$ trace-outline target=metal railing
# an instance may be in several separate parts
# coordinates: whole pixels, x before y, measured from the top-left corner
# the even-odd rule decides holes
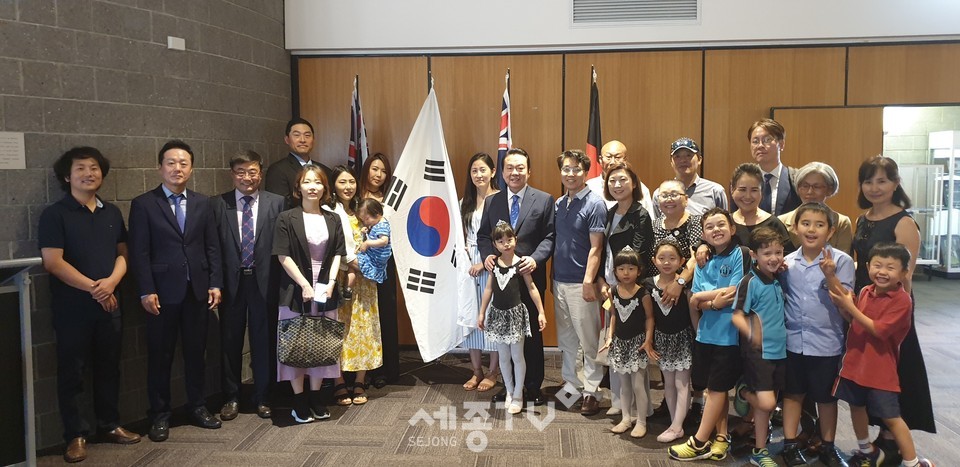
[[[31,301],[30,286],[32,281],[30,271],[34,267],[42,264],[41,258],[37,257],[25,258],[0,261],[0,270],[18,270],[13,275],[0,282],[0,294],[13,293],[19,293],[19,303],[21,346],[21,354],[23,369],[24,416],[25,465],[36,465],[35,406],[33,384],[32,332],[31,319]]]

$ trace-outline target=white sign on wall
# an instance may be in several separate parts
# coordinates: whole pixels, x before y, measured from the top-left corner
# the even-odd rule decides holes
[[[25,169],[25,152],[24,133],[20,132],[0,132],[0,169]]]

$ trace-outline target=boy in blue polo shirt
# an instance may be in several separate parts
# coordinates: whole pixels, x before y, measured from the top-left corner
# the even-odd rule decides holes
[[[766,447],[770,416],[777,403],[777,391],[783,387],[786,352],[786,330],[784,322],[784,298],[781,286],[775,275],[783,263],[783,239],[775,230],[765,227],[760,227],[753,231],[749,236],[750,256],[756,262],[749,274],[745,275],[738,285],[732,321],[741,334],[741,352],[747,389],[744,395],[754,410],[755,446],[751,454],[751,464],[764,467],[777,465],[770,455]]]
[[[678,460],[710,459],[719,461],[726,457],[729,446],[729,438],[727,426],[727,414],[729,407],[727,392],[733,388],[742,371],[737,330],[731,322],[732,310],[730,305],[737,285],[749,268],[750,257],[746,248],[738,245],[734,239],[735,225],[730,214],[723,209],[714,208],[707,211],[701,218],[703,240],[716,252],[702,267],[698,266],[694,273],[690,310],[702,310],[702,315],[696,323],[697,333],[694,349],[692,376],[693,387],[706,387],[706,398],[702,417],[697,432],[684,443],[670,447],[667,452],[671,458]],[[716,437],[710,442],[710,435],[715,429]]]
[[[819,417],[819,431],[822,442],[818,459],[828,467],[844,467],[848,465],[834,445],[837,422],[837,399],[832,395],[833,384],[839,372],[847,324],[830,297],[830,289],[853,290],[855,279],[855,266],[851,257],[827,243],[835,231],[833,212],[823,203],[810,202],[798,208],[791,223],[801,247],[785,257],[787,270],[778,276],[784,287],[786,303],[785,313],[787,356],[783,403],[784,461],[788,466],[808,465],[808,461],[798,447],[797,436],[805,397],[815,403]]]

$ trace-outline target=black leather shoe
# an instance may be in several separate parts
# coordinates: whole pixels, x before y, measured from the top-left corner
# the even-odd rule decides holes
[[[377,375],[379,376],[374,377],[372,382],[371,384],[377,389],[381,389],[387,385],[388,383],[387,379],[383,376]]]
[[[526,395],[526,400],[533,403],[536,406],[542,406],[546,404],[547,400],[540,389],[536,390],[528,391]]]
[[[259,404],[257,408],[257,414],[260,418],[264,419],[268,419],[272,417],[272,412],[270,407],[264,404]]]
[[[237,418],[239,412],[238,401],[231,401],[224,404],[220,412],[220,416],[221,420],[225,421],[229,421]]]
[[[506,401],[506,395],[507,393],[505,388],[503,388],[497,393],[492,396],[492,402],[495,403],[501,403]]]
[[[838,449],[834,446],[827,447],[824,447],[821,451],[818,458],[826,467],[849,467],[849,465],[845,459],[841,455]]]
[[[190,414],[190,418],[195,425],[202,428],[211,429],[217,429],[221,427],[222,423],[207,410],[206,407],[199,407],[192,410]]]
[[[153,423],[149,431],[148,436],[151,441],[158,442],[162,442],[167,440],[169,436],[169,420],[158,420]]]
[[[793,446],[785,447],[781,454],[784,463],[788,466],[804,466],[808,464],[808,460],[807,460],[798,446],[794,444]]]

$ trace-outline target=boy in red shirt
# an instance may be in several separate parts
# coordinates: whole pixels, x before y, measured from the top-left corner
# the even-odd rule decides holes
[[[868,414],[882,419],[893,434],[904,459],[903,465],[909,467],[919,466],[932,467],[933,463],[925,459],[918,459],[910,431],[900,415],[898,396],[900,389],[897,367],[900,345],[911,326],[912,299],[900,283],[908,272],[910,253],[903,245],[892,243],[879,243],[868,252],[868,271],[872,284],[862,289],[855,305],[852,291],[831,289],[830,294],[838,309],[851,324],[846,341],[846,349],[838,379],[834,387],[834,396],[849,403],[853,427],[860,449],[851,460],[851,464],[877,466],[883,462],[883,451],[873,447],[868,438]]]

